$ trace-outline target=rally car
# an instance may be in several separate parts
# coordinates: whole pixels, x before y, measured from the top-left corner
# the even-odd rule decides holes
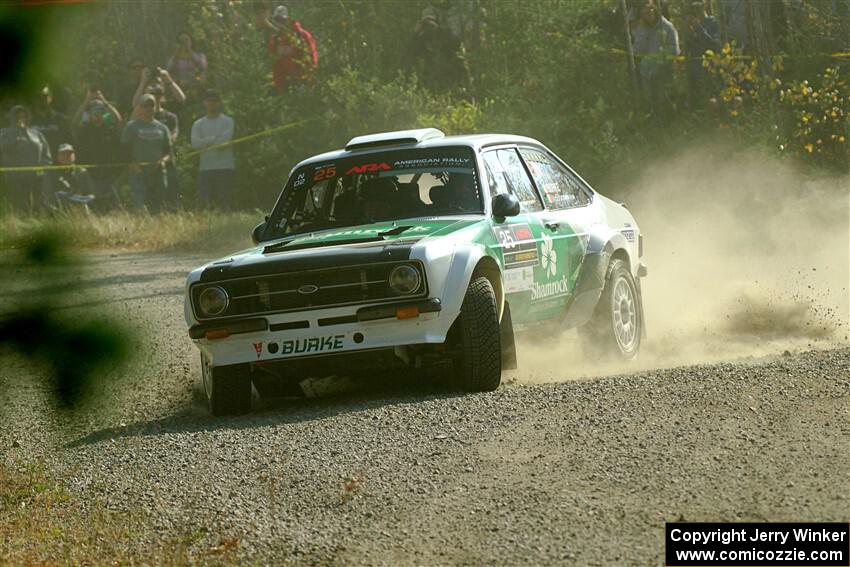
[[[201,352],[203,388],[213,415],[249,412],[253,386],[261,396],[297,391],[309,379],[443,365],[455,386],[468,392],[497,389],[503,369],[516,368],[515,330],[542,328],[547,335],[578,326],[580,339],[599,353],[629,359],[637,355],[644,330],[640,280],[647,270],[641,262],[643,239],[636,221],[625,207],[598,194],[560,158],[535,139],[509,135],[446,136],[436,128],[366,135],[351,139],[344,149],[315,156],[295,166],[269,217],[253,229],[254,247],[210,263],[191,272],[186,283],[185,315],[191,337]]]

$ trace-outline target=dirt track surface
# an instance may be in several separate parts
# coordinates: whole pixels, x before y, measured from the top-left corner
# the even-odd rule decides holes
[[[261,403],[250,416],[224,419],[209,418],[197,392],[198,362],[182,318],[182,277],[202,258],[123,254],[95,258],[101,267],[91,275],[90,295],[79,302],[105,309],[139,331],[132,368],[115,377],[107,402],[90,415],[64,419],[50,410],[43,391],[24,378],[33,372],[20,361],[4,361],[0,377],[4,414],[0,427],[0,456],[12,468],[43,458],[59,480],[84,503],[103,502],[109,509],[144,512],[151,522],[138,539],[167,541],[176,534],[197,533],[192,544],[199,554],[225,537],[238,538],[240,558],[251,563],[374,565],[492,564],[496,565],[607,564],[662,564],[664,521],[848,521],[850,517],[850,415],[850,348],[792,353],[742,362],[686,367],[540,385],[511,384],[489,394],[458,396],[404,379],[381,380],[356,393],[326,399]]]

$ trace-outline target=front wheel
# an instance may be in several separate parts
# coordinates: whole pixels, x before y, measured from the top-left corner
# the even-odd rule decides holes
[[[624,261],[616,259],[611,262],[602,293],[590,322],[579,330],[586,353],[595,356],[611,356],[625,360],[636,359],[641,343],[642,327],[642,310],[639,305],[640,299],[634,280]]]
[[[455,382],[463,391],[491,391],[497,389],[501,381],[501,352],[500,329],[495,291],[486,277],[477,277],[469,284],[457,323],[457,335],[459,342],[458,357],[455,362]]]
[[[251,397],[252,391],[250,378],[241,366],[224,366],[218,367],[212,366],[207,358],[202,353],[201,358],[202,378],[205,395],[209,411],[216,416],[245,414],[249,412],[251,407]]]

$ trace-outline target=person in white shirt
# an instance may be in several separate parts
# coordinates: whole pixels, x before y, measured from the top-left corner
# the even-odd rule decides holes
[[[203,151],[200,155],[200,168],[198,180],[198,196],[201,207],[228,210],[231,204],[235,178],[235,163],[232,145],[217,147],[232,140],[234,133],[234,120],[221,112],[221,99],[216,91],[208,91],[204,97],[205,115],[194,122],[191,133],[192,148]]]

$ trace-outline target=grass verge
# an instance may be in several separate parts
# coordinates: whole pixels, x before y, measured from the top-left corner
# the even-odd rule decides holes
[[[18,248],[34,235],[49,232],[61,234],[70,247],[86,249],[122,249],[146,251],[192,250],[205,251],[224,249],[236,249],[249,246],[251,229],[262,219],[262,212],[237,212],[229,213],[209,211],[197,212],[186,211],[153,215],[131,211],[116,211],[101,215],[78,211],[69,211],[40,215],[21,215],[7,212],[0,214],[0,249]]]
[[[132,513],[109,510],[102,502],[95,500],[81,500],[53,481],[44,463],[12,464],[0,462],[0,565],[156,565],[163,566],[194,565],[238,565],[239,538],[225,537],[211,541],[210,534],[196,531],[160,537],[152,527],[147,514],[143,511]]]

